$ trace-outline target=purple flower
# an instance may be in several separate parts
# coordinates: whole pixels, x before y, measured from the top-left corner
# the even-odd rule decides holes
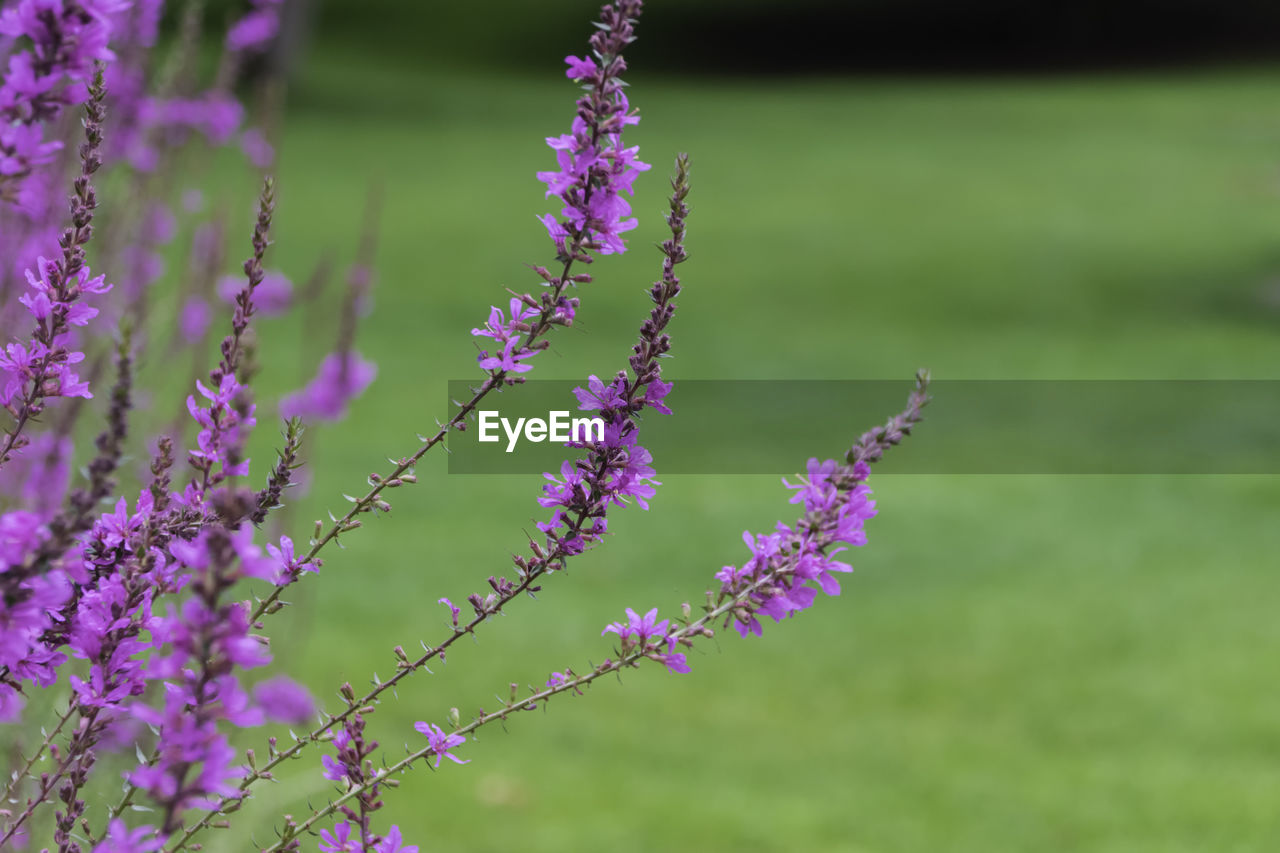
[[[306,387],[282,399],[280,406],[282,415],[286,417],[299,417],[317,420],[339,420],[344,417],[350,401],[360,396],[376,377],[377,371],[376,365],[361,358],[357,352],[349,351],[329,354],[321,363],[316,376]]]
[[[667,667],[668,671],[674,674],[685,674],[691,672],[684,653],[655,653],[649,655],[649,657],[662,663]]]
[[[279,28],[279,6],[283,0],[254,0],[253,9],[237,21],[229,30],[226,37],[226,47],[233,52],[259,52],[265,50],[276,36]]]
[[[279,541],[279,545],[267,544],[266,550],[275,565],[271,579],[278,587],[294,583],[302,572],[310,572],[314,573],[318,571],[316,561],[303,561],[296,556],[292,540],[286,536],[282,536]]]
[[[398,825],[393,825],[390,829],[388,833],[376,847],[376,853],[418,853],[419,847],[415,845],[404,845]]]
[[[602,631],[602,635],[609,633],[614,633],[624,640],[634,636],[641,645],[646,644],[651,637],[666,638],[669,620],[657,621],[658,610],[654,607],[641,618],[634,610],[627,608],[625,612],[628,618],[628,623],[615,622],[610,624]]]
[[[268,316],[283,313],[291,306],[293,287],[292,282],[280,271],[266,271],[261,282],[254,290],[253,301],[255,311]],[[240,275],[226,275],[218,280],[217,291],[220,298],[228,303],[233,303],[245,284],[244,277]]]
[[[255,127],[244,130],[241,135],[240,142],[241,149],[252,164],[259,169],[268,169],[273,165],[275,158],[275,150],[261,130]]]
[[[579,401],[579,410],[587,411],[600,410],[615,410],[625,405],[626,383],[626,375],[615,378],[607,387],[596,375],[590,375],[587,390],[580,387],[575,388],[573,392]]]
[[[440,598],[437,603],[443,604],[447,606],[450,612],[453,626],[456,629],[459,625],[459,619],[460,609],[456,606],[447,598]]]
[[[116,818],[110,822],[106,836],[93,849],[93,853],[146,853],[162,849],[165,838],[156,837],[154,828],[144,825],[131,830],[125,824],[123,820]]]
[[[315,712],[314,702],[306,689],[289,679],[281,676],[260,683],[253,688],[254,699],[263,710],[267,717],[276,721],[291,724],[300,724],[307,721]]]
[[[488,319],[483,327],[471,329],[471,335],[489,337],[499,342],[505,342],[519,335],[529,331],[531,327],[527,321],[540,315],[538,310],[530,306],[522,298],[512,297],[509,304],[510,319],[508,320],[500,308],[493,306]]]
[[[448,758],[456,763],[461,764],[469,763],[469,760],[460,760],[448,750],[465,743],[465,737],[459,735],[447,734],[437,726],[423,722],[417,722],[414,726],[417,731],[428,738],[430,752],[436,756],[434,767],[439,768],[441,758]]]
[[[522,364],[524,360],[531,358],[537,353],[530,350],[515,351],[519,345],[518,340],[512,339],[506,342],[500,355],[491,355],[486,351],[482,351],[478,357],[478,361],[481,368],[492,371],[501,371],[513,373],[523,373],[532,369],[532,365]]]
[[[361,853],[363,846],[358,835],[352,836],[352,826],[345,820],[336,824],[332,833],[325,829],[320,830],[321,841],[318,848],[325,853]]]
[[[565,61],[569,66],[566,72],[566,76],[571,79],[576,80],[590,79],[595,77],[599,73],[599,69],[595,62],[589,58],[580,58],[573,56],[566,56]]]
[[[348,771],[345,764],[329,755],[327,754],[321,756],[324,778],[334,781],[340,781],[347,778]]]

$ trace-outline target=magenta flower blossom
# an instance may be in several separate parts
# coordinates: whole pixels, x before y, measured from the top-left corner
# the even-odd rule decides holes
[[[691,668],[688,664],[684,653],[656,653],[648,656],[662,663],[667,667],[668,671],[674,674],[686,674],[692,672]]]
[[[308,691],[302,686],[283,676],[278,676],[260,683],[253,688],[254,700],[269,719],[288,724],[300,724],[306,722],[315,712],[315,705]]]
[[[314,420],[338,420],[345,416],[348,404],[360,396],[376,377],[377,371],[376,365],[361,358],[357,352],[349,351],[330,353],[321,363],[316,376],[306,387],[282,399],[280,406],[281,414],[285,417],[298,417]]]
[[[471,335],[489,337],[500,343],[504,343],[530,330],[531,326],[527,321],[536,318],[540,312],[520,298],[512,297],[509,304],[510,320],[506,317],[501,309],[495,306],[491,307],[490,315],[483,327],[471,329]]]
[[[448,758],[454,762],[460,764],[469,763],[470,760],[462,760],[452,754],[450,750],[465,743],[466,738],[460,735],[446,734],[437,726],[419,721],[414,726],[416,730],[427,737],[432,754],[436,755],[434,767],[438,768],[442,758]]]
[[[284,0],[254,0],[253,9],[233,24],[226,35],[226,45],[229,50],[235,52],[259,52],[265,50],[276,36],[279,29],[279,8]]]
[[[575,81],[594,78],[599,72],[599,68],[593,60],[589,58],[584,58],[580,59],[574,56],[567,56],[564,61],[570,66],[566,71],[566,76]]]
[[[578,408],[583,411],[614,410],[621,408],[626,404],[625,396],[627,391],[625,375],[617,377],[607,386],[595,375],[591,375],[588,380],[588,387],[584,389],[579,387],[573,391],[579,402]]]
[[[207,301],[197,296],[192,296],[186,300],[179,314],[179,332],[183,341],[193,343],[201,340],[207,331],[212,321],[212,312]]]
[[[645,644],[653,637],[657,636],[662,638],[666,638],[669,620],[657,621],[658,609],[654,608],[650,610],[641,618],[634,610],[627,608],[625,612],[628,618],[626,623],[619,622],[611,623],[602,631],[602,635],[609,633],[614,633],[622,640],[634,637],[638,643]]]
[[[346,778],[348,772],[345,764],[329,755],[326,754],[321,756],[323,771],[323,777],[332,781],[340,781]]]
[[[507,340],[500,355],[491,355],[483,351],[478,358],[479,365],[483,369],[496,372],[503,371],[510,373],[521,373],[532,370],[532,365],[524,364],[525,360],[533,357],[536,353],[530,350],[518,351],[518,340]]]
[[[305,561],[295,553],[294,542],[287,536],[282,536],[279,541],[279,545],[267,544],[265,549],[275,565],[270,580],[278,586],[285,586],[295,582],[303,572],[318,573],[317,561]]]
[[[122,819],[116,818],[110,822],[107,834],[100,843],[93,847],[92,853],[148,853],[162,849],[165,839],[156,836],[154,828],[144,825],[130,830]]]
[[[352,836],[352,826],[344,820],[335,825],[333,832],[324,829],[320,830],[321,841],[318,849],[324,853],[362,853],[363,846],[358,835]]]
[[[418,853],[419,849],[418,845],[408,845],[404,844],[398,825],[393,825],[386,836],[375,846],[376,853]]]

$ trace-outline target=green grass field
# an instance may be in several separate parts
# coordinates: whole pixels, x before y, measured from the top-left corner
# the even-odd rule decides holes
[[[410,774],[383,813],[426,851],[1045,851],[1264,851],[1280,849],[1280,696],[1276,684],[1280,484],[1275,477],[922,476],[872,477],[880,509],[841,596],[748,642],[731,633],[692,657],[693,674],[676,678],[654,667],[487,730],[461,751],[473,763]],[[632,137],[656,170],[641,181],[631,253],[595,264],[577,327],[556,335],[535,375],[573,379],[620,368],[647,304],[643,288],[658,273],[665,171],[679,149],[694,157],[690,250],[668,375],[678,378],[902,378],[927,365],[938,378],[1280,378],[1280,73],[1271,70],[1034,80],[681,80],[635,71],[631,98],[645,118]],[[475,375],[471,327],[511,288],[534,286],[525,264],[549,262],[548,242],[533,215],[550,210],[532,174],[552,162],[541,140],[567,127],[575,89],[563,80],[434,74],[329,50],[295,88],[282,153],[275,264],[303,279],[322,250],[350,259],[369,182],[385,186],[375,311],[360,331],[360,348],[380,364],[379,378],[348,422],[312,433],[317,476],[288,529],[303,540],[316,519],[445,415],[445,383]],[[669,476],[650,510],[618,513],[611,540],[481,633],[379,708],[369,724],[393,761],[421,740],[410,724],[492,707],[509,682],[541,684],[550,672],[611,654],[599,631],[623,609],[697,603],[716,569],[743,556],[740,534],[795,515],[775,477]],[[537,516],[538,476],[450,477],[438,453],[396,497],[394,514],[351,536],[295,594],[300,606],[271,622],[278,658],[336,707],[335,688],[393,672],[392,647],[446,637],[443,595],[459,601],[504,567]],[[264,322],[264,395],[294,386],[337,323]],[[309,781],[270,787],[246,811],[260,840],[282,812],[308,813],[286,790],[320,803],[330,794],[314,754],[292,770]],[[228,172],[226,190],[248,199],[253,177]],[[257,459],[265,465],[274,431],[264,416]],[[206,849],[244,849],[243,841],[213,834]],[[928,422],[898,453],[930,440]]]

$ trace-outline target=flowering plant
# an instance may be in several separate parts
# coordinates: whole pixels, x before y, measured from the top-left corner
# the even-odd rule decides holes
[[[169,352],[188,350],[196,367],[179,422],[140,424],[134,362],[167,331],[152,309],[168,246],[180,229],[163,188],[191,159],[234,140],[257,168],[269,168],[275,151],[233,94],[239,77],[276,37],[282,14],[280,0],[257,0],[228,28],[214,82],[202,89],[184,59],[201,30],[197,3],[186,8],[165,61],[157,61],[160,0],[18,0],[0,18],[8,60],[0,91],[0,226],[5,248],[0,278],[5,337],[0,368],[7,423],[0,454],[0,714],[15,746],[0,817],[0,849],[38,843],[62,851],[196,850],[206,830],[226,826],[284,762],[307,757],[336,790],[327,804],[277,820],[278,837],[263,850],[413,851],[398,829],[377,820],[383,793],[418,764],[464,763],[471,733],[585,688],[603,676],[654,662],[677,675],[692,671],[686,651],[726,628],[760,636],[763,616],[780,621],[839,591],[840,552],[867,543],[864,525],[876,512],[867,484],[871,465],[913,429],[928,398],[922,372],[903,412],[860,437],[838,460],[810,460],[791,497],[800,515],[764,534],[745,534],[746,560],[718,570],[700,608],[685,604],[662,619],[656,607],[604,626],[613,648],[600,663],[560,668],[526,694],[515,685],[496,710],[414,725],[420,738],[404,758],[388,764],[367,732],[369,717],[405,682],[603,540],[611,511],[657,498],[656,459],[639,443],[643,414],[672,414],[660,363],[673,347],[668,331],[682,286],[675,267],[684,262],[690,171],[685,155],[676,157],[660,276],[648,290],[651,306],[622,370],[576,389],[577,408],[603,420],[603,436],[578,437],[536,501],[546,514],[509,570],[458,604],[444,597],[449,631],[415,657],[398,647],[396,673],[361,692],[344,683],[339,707],[319,708],[306,689],[281,673],[255,678],[271,665],[269,626],[294,584],[322,570],[321,552],[363,526],[364,516],[390,512],[387,492],[416,483],[415,467],[426,454],[468,425],[487,396],[523,383],[556,328],[574,324],[594,261],[626,251],[634,181],[650,168],[623,136],[638,120],[621,81],[642,2],[623,0],[603,8],[586,57],[567,57],[567,77],[583,87],[568,133],[547,139],[557,167],[537,175],[557,211],[538,216],[554,247],[554,264],[533,267],[541,288],[514,294],[477,326],[479,383],[439,428],[369,481],[344,514],[318,523],[303,545],[286,535],[267,541],[262,525],[282,516],[284,491],[299,484],[304,423],[340,419],[377,374],[354,347],[357,319],[369,305],[372,223],[348,278],[335,347],[319,361],[314,379],[279,402],[285,441],[261,488],[251,487],[247,441],[262,414],[254,395],[256,316],[285,310],[312,290],[267,267],[275,199],[274,182],[264,181],[242,277],[221,280],[226,217],[204,217],[202,198],[187,193],[180,207],[195,225]],[[98,414],[84,400],[107,399],[83,483],[70,487],[76,437]],[[265,751],[236,747],[244,732],[274,721],[300,728],[288,745],[267,737]],[[98,220],[97,182],[134,203],[111,208],[105,228]],[[123,462],[145,440],[148,468],[132,486]],[[79,111],[84,137],[74,158],[63,147]],[[203,361],[215,322],[226,329],[212,364]],[[70,222],[56,200],[70,171]],[[229,305],[221,322],[213,306],[219,296]]]

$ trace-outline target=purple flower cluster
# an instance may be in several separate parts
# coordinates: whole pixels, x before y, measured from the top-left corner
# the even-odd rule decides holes
[[[757,614],[780,620],[812,606],[819,590],[831,596],[839,595],[841,588],[833,573],[851,572],[853,568],[832,558],[847,547],[867,544],[864,523],[877,513],[865,481],[871,471],[864,461],[851,466],[840,466],[834,461],[809,460],[808,473],[797,485],[786,484],[797,491],[790,502],[803,504],[807,514],[792,527],[779,522],[775,532],[759,536],[747,532],[742,536],[752,556],[740,567],[726,566],[716,574],[722,597],[746,596],[734,613],[734,626],[742,635],[763,633]]]
[[[559,219],[552,213],[539,217],[563,257],[577,257],[582,248],[596,248],[601,254],[620,253],[627,249],[620,234],[636,227],[629,203],[621,196],[632,193],[635,176],[651,167],[637,159],[638,147],[623,147],[622,135],[626,126],[639,123],[639,116],[632,114],[620,75],[627,69],[621,50],[634,39],[634,20],[642,10],[641,0],[622,0],[614,6],[603,7],[599,31],[590,39],[595,59],[568,56],[566,76],[583,84],[589,90],[579,100],[570,133],[548,138],[547,143],[556,153],[558,170],[537,173],[538,179],[547,185],[546,197],[556,197],[564,203]]]
[[[563,554],[578,554],[607,532],[606,512],[610,505],[625,506],[631,498],[645,510],[659,482],[653,479],[652,457],[648,450],[638,444],[638,414],[648,407],[669,413],[662,401],[671,386],[668,382],[656,394],[653,388],[656,373],[645,386],[622,372],[608,387],[607,400],[600,400],[581,388],[575,389],[582,411],[599,411],[606,422],[603,441],[589,443],[586,457],[575,462],[564,461],[558,476],[548,473],[544,475],[548,481],[538,502],[542,507],[555,509],[551,519],[536,525]],[[592,375],[588,385],[603,386],[602,381]]]
[[[509,304],[509,317],[498,307],[492,305],[489,317],[483,326],[471,329],[472,336],[491,338],[502,349],[495,355],[483,350],[479,358],[479,364],[484,370],[522,373],[531,370],[532,365],[522,363],[536,354],[533,349],[521,346],[521,337],[530,333],[541,312],[531,296],[511,297]],[[572,320],[572,308],[568,317]]]
[[[682,674],[691,671],[684,653],[674,651],[678,640],[669,630],[669,620],[657,621],[658,610],[654,607],[642,617],[628,607],[626,613],[629,621],[610,623],[601,634],[613,633],[618,636],[623,656],[637,652],[664,665],[671,673]]]
[[[0,402],[9,408],[29,405],[41,398],[68,397],[92,397],[87,382],[82,382],[70,366],[84,360],[84,353],[68,348],[70,326],[84,326],[99,313],[97,309],[79,301],[81,296],[103,294],[112,288],[103,275],[93,277],[86,266],[65,282],[57,264],[42,257],[37,262],[38,275],[28,270],[26,274],[30,290],[19,299],[38,324],[30,344],[15,342],[8,344],[0,355],[0,369],[3,373],[4,384],[0,391]]]
[[[233,374],[225,374],[216,388],[212,389],[197,381],[197,389],[206,402],[200,404],[192,394],[187,397],[187,410],[200,428],[197,437],[197,448],[189,452],[190,465],[205,476],[203,484],[186,497],[190,503],[198,502],[198,494],[228,476],[243,476],[249,472],[249,460],[240,455],[249,430],[256,425],[255,406],[243,392],[246,390]],[[214,472],[214,466],[222,466],[220,471]]]
[[[313,709],[308,694],[299,686],[279,676],[259,685],[251,697],[241,682],[239,673],[266,665],[271,659],[263,640],[253,635],[248,602],[225,600],[227,592],[245,577],[275,582],[286,569],[277,558],[265,555],[253,541],[253,528],[247,524],[235,530],[213,524],[205,525],[193,540],[174,539],[167,548],[175,564],[173,588],[189,589],[192,595],[162,616],[155,616],[150,624],[151,648],[157,651],[149,660],[146,677],[164,681],[163,705],[158,708],[139,702],[131,713],[158,732],[155,758],[131,772],[129,782],[147,793],[165,809],[160,834],[168,835],[180,827],[185,810],[209,802],[212,797],[237,795],[231,781],[246,772],[235,760],[223,723],[238,727],[260,726],[267,719],[296,723],[309,717]]]
[[[549,288],[539,299],[525,292],[510,301],[509,316],[494,306],[485,325],[472,330],[473,335],[491,338],[500,349],[480,351],[478,361],[496,383],[517,384],[532,367],[527,361],[547,346],[545,341],[536,341],[551,325],[572,325],[578,306],[577,298],[567,296],[567,287],[591,281],[589,274],[570,275],[574,262],[591,263],[591,252],[609,254],[625,252],[626,246],[620,234],[636,226],[624,194],[632,194],[635,176],[651,167],[636,158],[638,148],[623,148],[622,133],[626,126],[638,123],[639,117],[632,114],[620,76],[627,68],[621,51],[634,40],[634,23],[642,8],[642,0],[626,0],[602,8],[597,31],[589,41],[597,60],[567,57],[569,78],[583,82],[587,91],[577,102],[577,111],[570,133],[546,139],[556,153],[558,170],[537,173],[537,178],[547,185],[546,197],[557,197],[563,204],[560,220],[552,213],[538,217],[554,241],[563,270],[557,277],[542,267],[533,267]]]
[[[31,40],[28,48],[12,53],[0,84],[0,201],[9,201],[30,212],[42,207],[37,197],[44,189],[40,186],[23,187],[24,181],[36,167],[49,163],[62,146],[60,141],[44,139],[44,126],[57,118],[64,107],[84,101],[96,62],[105,62],[115,58],[108,46],[114,17],[130,8],[130,0],[20,0],[0,14],[0,35]]]

